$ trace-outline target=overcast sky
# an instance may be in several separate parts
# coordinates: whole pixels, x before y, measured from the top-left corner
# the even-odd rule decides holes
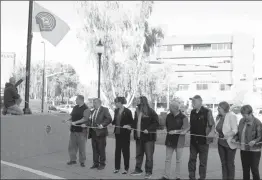
[[[248,1],[242,2],[212,1],[208,2],[204,1],[191,2],[187,1],[180,2],[176,1],[157,1],[154,6],[153,13],[150,19],[150,23],[157,26],[160,25],[165,28],[167,35],[187,35],[210,34],[230,34],[236,32],[248,33],[255,38],[256,46],[254,50],[256,59],[256,65],[262,67],[262,2],[256,1],[252,2]],[[76,32],[80,25],[80,21],[75,10],[74,2],[70,1],[37,1],[40,5],[54,13],[70,25],[71,30],[56,48],[46,41],[46,56],[47,60],[64,61],[72,64],[77,70],[81,74],[87,71],[82,67],[87,66],[85,54],[83,46],[79,44],[79,42],[76,37]],[[1,1],[1,52],[16,52],[18,58],[22,58],[25,65],[27,34],[28,8],[28,1]],[[43,59],[43,44],[41,44],[42,38],[38,33],[34,33],[34,37],[32,47],[32,61],[38,61]],[[260,69],[259,73],[262,74]]]

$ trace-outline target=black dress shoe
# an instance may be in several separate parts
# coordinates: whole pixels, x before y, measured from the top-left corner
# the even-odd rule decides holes
[[[125,175],[128,174],[128,170],[125,170],[121,173]]]
[[[106,167],[104,165],[100,165],[97,169],[100,170],[102,170]]]
[[[68,164],[66,165],[70,165],[77,164],[77,162],[75,161],[70,161],[66,163]]]
[[[95,169],[99,167],[98,165],[93,165],[93,166],[89,168],[91,169]]]
[[[161,179],[158,180],[169,180],[169,179],[163,176]]]
[[[83,163],[81,163],[81,167],[85,167],[85,164]]]

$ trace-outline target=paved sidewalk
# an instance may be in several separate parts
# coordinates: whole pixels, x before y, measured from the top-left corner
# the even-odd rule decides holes
[[[105,169],[101,171],[88,169],[92,164],[92,150],[90,140],[87,140],[87,156],[86,167],[82,168],[79,164],[72,166],[67,166],[66,163],[68,160],[68,155],[67,151],[69,135],[68,127],[64,124],[60,123],[62,119],[51,115],[32,115],[30,116],[9,116],[1,117],[1,154],[2,160],[31,168],[58,176],[68,179],[141,179],[144,177],[133,177],[129,175],[113,174],[114,166],[114,156],[115,142],[113,138],[108,138],[106,150],[107,154],[107,165]],[[207,179],[221,179],[221,167],[217,149],[213,148],[210,148],[209,154]],[[164,168],[165,158],[165,146],[161,145],[156,145],[154,156],[154,167],[152,179],[160,178]],[[187,165],[189,157],[189,149],[185,147],[182,162],[182,178],[188,179]],[[240,156],[238,151],[236,155],[236,179],[240,179],[242,176]],[[131,154],[130,171],[134,170],[135,162],[135,146],[134,142],[131,142]],[[7,168],[1,166],[1,171],[4,178],[14,178]],[[51,125],[51,131],[48,135],[45,130],[47,125]],[[28,173],[21,171],[21,177],[26,178]],[[175,154],[173,157],[173,168],[175,164]],[[31,179],[29,174],[27,178]]]

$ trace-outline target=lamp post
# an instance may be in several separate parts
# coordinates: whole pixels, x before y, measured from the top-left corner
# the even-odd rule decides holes
[[[25,94],[25,103],[24,114],[32,114],[32,113],[29,107],[29,100],[30,82],[30,73],[31,59],[31,55],[32,37],[32,22],[33,4],[33,0],[29,0],[29,8],[28,25],[27,43],[27,50],[26,67],[26,77]]]
[[[100,39],[99,42],[96,47],[96,51],[98,55],[99,60],[98,67],[98,98],[100,98],[100,86],[101,72],[101,58],[102,54],[104,51],[104,47]]]
[[[44,41],[40,42],[44,45],[44,56],[43,67],[42,82],[42,98],[41,111],[43,114],[44,110],[44,104],[45,90],[45,56],[46,52],[45,43]]]

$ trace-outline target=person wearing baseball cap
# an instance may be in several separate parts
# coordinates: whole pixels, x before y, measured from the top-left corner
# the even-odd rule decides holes
[[[206,178],[207,162],[208,158],[209,144],[213,141],[214,133],[214,126],[215,124],[212,113],[210,109],[204,107],[202,103],[202,99],[200,95],[195,95],[194,97],[188,99],[192,100],[192,102],[193,110],[191,111],[190,118],[190,131],[191,135],[190,146],[190,156],[188,164],[189,176],[190,179],[196,179],[195,170],[196,172],[196,164],[197,156],[199,153],[199,175],[201,180]],[[196,136],[194,135],[200,135],[205,136],[207,137]]]

